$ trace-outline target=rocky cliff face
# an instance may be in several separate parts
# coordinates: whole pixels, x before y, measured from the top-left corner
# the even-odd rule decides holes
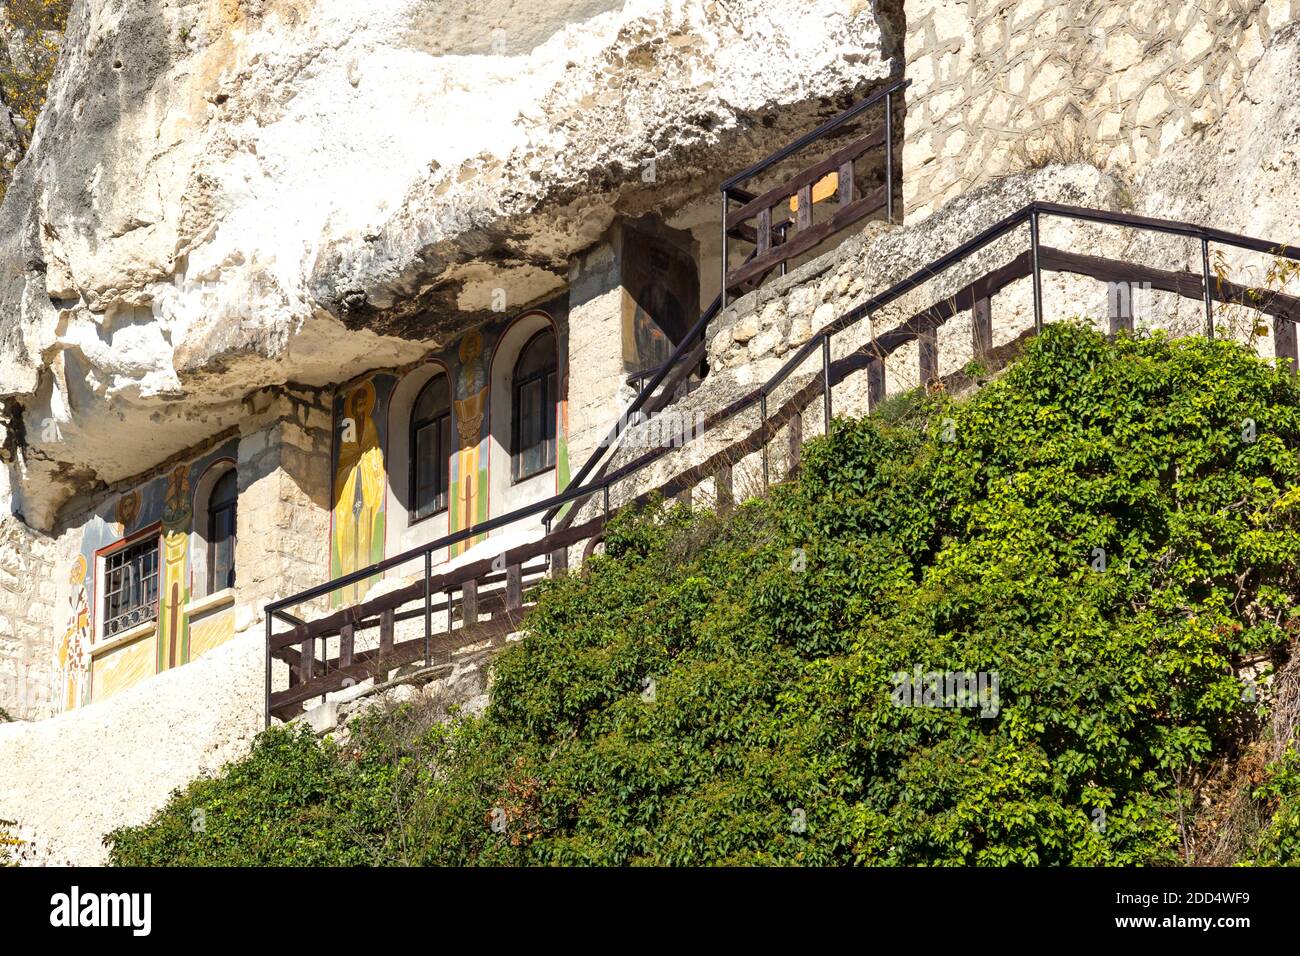
[[[15,169],[30,142],[32,128],[43,105],[48,84],[56,64],[70,0],[5,0],[0,5],[0,199]]]
[[[548,0],[371,0],[76,0],[69,15],[61,62],[28,154],[16,172],[0,214],[0,393],[6,399],[12,507],[34,525],[49,526],[68,499],[133,473],[240,419],[242,398],[257,387],[291,381],[311,385],[339,381],[367,367],[405,362],[502,303],[514,310],[562,286],[569,256],[596,241],[617,212],[677,211],[714,194],[718,180],[889,75],[893,40],[866,0]]]

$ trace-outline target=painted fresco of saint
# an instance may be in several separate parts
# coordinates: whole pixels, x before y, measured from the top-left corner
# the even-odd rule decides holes
[[[186,662],[187,650],[186,617],[183,610],[188,598],[188,575],[187,571],[188,543],[192,513],[190,498],[189,465],[181,464],[172,469],[167,478],[162,519],[164,547],[163,577],[161,582],[159,616],[161,630],[159,639],[157,667],[159,671]]]
[[[334,529],[334,576],[347,574],[383,560],[385,479],[383,456],[376,427],[372,417],[376,401],[374,382],[367,379],[348,395],[344,403],[344,428],[340,437],[338,462],[335,476]],[[363,581],[338,590],[333,597],[333,604],[348,603],[362,598],[373,582]]]
[[[133,490],[120,497],[115,507],[114,515],[116,522],[117,537],[121,537],[133,531],[141,508],[141,496],[139,490]]]
[[[450,517],[450,531],[469,527],[486,518],[486,503],[479,494],[482,430],[489,390],[483,354],[484,346],[482,334],[476,330],[466,334],[461,341],[458,351],[459,365],[454,405],[457,433],[459,440],[458,449],[453,461],[454,505]],[[457,546],[457,552],[469,547],[473,542],[466,541]]]
[[[85,583],[87,564],[85,555],[78,555],[72,564],[69,574],[68,614],[66,627],[59,644],[57,654],[60,693],[58,698],[65,712],[86,703],[89,688],[88,671],[91,630],[89,605]]]
[[[669,359],[674,347],[674,341],[669,332],[679,333],[685,323],[681,304],[668,288],[659,284],[652,284],[635,299],[633,305],[631,337],[632,356],[624,356],[630,370],[641,371],[656,367]]]

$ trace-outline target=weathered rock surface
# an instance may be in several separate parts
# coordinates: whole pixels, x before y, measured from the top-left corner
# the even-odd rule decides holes
[[[568,256],[597,240],[617,212],[639,212],[653,203],[668,212],[714,191],[718,179],[859,94],[890,73],[881,30],[867,0],[554,0],[550,2],[383,0],[360,4],[331,0],[78,0],[69,18],[62,60],[32,144],[0,213],[0,394],[19,399],[26,452],[13,477],[16,508],[34,525],[48,526],[68,496],[126,476],[239,419],[249,389],[287,381],[321,385],[382,364],[405,362],[488,310],[499,288],[511,310],[562,286]],[[792,107],[770,126],[754,118],[776,106]]]
[[[36,846],[35,862],[67,860],[82,865],[103,863],[107,855],[101,837],[115,827],[145,822],[174,789],[245,754],[252,736],[259,730],[263,684],[261,627],[253,627],[187,666],[167,671],[99,705],[76,709],[43,721],[0,723],[0,818],[15,820]]]

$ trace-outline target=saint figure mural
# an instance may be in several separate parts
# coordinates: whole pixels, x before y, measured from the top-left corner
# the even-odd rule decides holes
[[[346,398],[339,439],[339,453],[334,485],[335,489],[332,576],[336,577],[356,571],[383,559],[385,481],[383,455],[376,427],[372,417],[376,400],[374,382],[368,380],[358,385]],[[376,581],[377,577],[340,588],[331,598],[334,606],[359,600]]]
[[[167,477],[162,520],[164,554],[159,612],[159,631],[157,668],[158,672],[188,662],[188,628],[184,608],[189,599],[188,578],[188,541],[192,517],[188,464],[179,464],[170,471]]]
[[[58,647],[57,658],[60,694],[57,699],[61,701],[63,711],[70,710],[87,702],[89,690],[88,669],[91,634],[90,614],[86,588],[87,561],[84,555],[78,555],[73,562],[69,574],[68,616],[66,626]]]
[[[454,405],[458,441],[458,450],[453,459],[453,501],[450,530],[458,530],[472,526],[486,518],[486,504],[480,488],[481,438],[488,393],[487,373],[484,362],[484,344],[482,334],[475,329],[464,336],[458,348],[459,367]],[[472,545],[474,541],[465,541],[456,546],[456,554]]]

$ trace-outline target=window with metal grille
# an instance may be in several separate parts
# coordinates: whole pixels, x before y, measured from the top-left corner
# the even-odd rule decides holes
[[[104,559],[104,619],[103,636],[107,638],[141,624],[156,620],[158,615],[159,581],[159,545],[157,537],[150,537],[115,551]]]
[[[419,520],[445,510],[448,504],[449,472],[451,449],[451,421],[448,382],[446,375],[439,374],[424,386],[414,405],[410,425],[410,468],[409,483],[412,520]]]
[[[220,590],[235,586],[235,555],[237,508],[237,472],[232,468],[218,479],[211,494],[208,509],[208,594],[213,594]]]
[[[557,352],[554,334],[549,328],[534,335],[522,349],[514,370],[513,387],[512,478],[516,482],[555,467],[556,451]]]

